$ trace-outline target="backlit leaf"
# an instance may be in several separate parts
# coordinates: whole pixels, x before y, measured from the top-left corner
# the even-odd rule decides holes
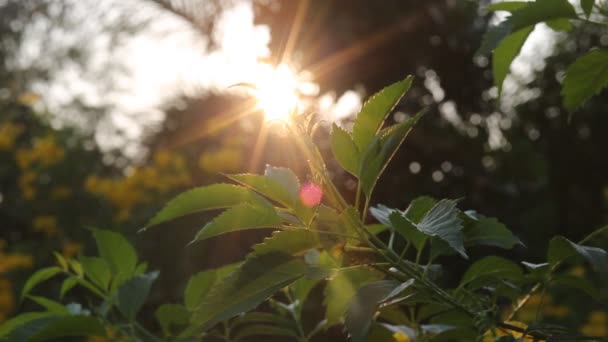
[[[608,50],[603,49],[601,50],[594,50],[579,58],[568,67],[565,78],[563,82],[562,94],[565,107],[571,112],[581,106],[594,95],[599,94],[608,84]]]
[[[453,249],[467,259],[467,256],[464,247],[464,237],[462,231],[462,222],[459,216],[459,211],[456,207],[457,201],[444,199],[435,204],[416,227],[422,232],[428,235],[437,237],[446,242]]]
[[[395,83],[383,89],[369,98],[364,104],[357,116],[353,128],[353,140],[360,152],[366,151],[370,143],[381,127],[386,118],[402,97],[409,89],[413,80],[413,76],[409,76],[405,79]]]
[[[136,276],[123,283],[121,287],[118,290],[118,299],[117,308],[131,321],[133,321],[147,298],[153,283],[157,278],[159,273],[157,272],[149,272],[151,273]]]
[[[23,287],[21,295],[22,298],[26,296],[33,288],[42,282],[47,280],[52,277],[62,272],[62,269],[58,267],[47,267],[49,268],[44,268],[37,271],[31,276],[27,280]]]
[[[608,272],[608,254],[604,249],[596,247],[580,245],[560,236],[552,238],[549,244],[548,253],[547,257],[550,264],[554,265],[567,259],[574,256],[579,255],[586,259],[598,272]]]
[[[332,129],[330,139],[332,151],[334,156],[342,168],[343,168],[354,176],[358,176],[359,166],[359,151],[350,134],[334,123]]]
[[[504,80],[509,72],[510,68],[512,62],[519,53],[528,36],[533,30],[535,26],[528,26],[516,31],[503,39],[493,52],[492,65],[495,84],[498,88],[499,95],[501,93]]]

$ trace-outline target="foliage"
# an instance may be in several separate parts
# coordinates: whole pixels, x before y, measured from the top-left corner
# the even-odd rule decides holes
[[[184,341],[203,337],[239,340],[261,335],[283,337],[305,341],[335,325],[342,324],[354,341],[388,335],[388,340],[471,340],[476,336],[485,340],[504,340],[509,337],[527,340],[565,339],[594,340],[598,337],[581,335],[534,319],[530,326],[512,319],[535,296],[557,286],[574,286],[591,294],[601,293],[596,283],[606,282],[606,251],[588,243],[608,229],[603,227],[577,244],[561,236],[551,239],[545,263],[517,262],[494,255],[477,257],[483,245],[507,250],[522,244],[519,239],[495,219],[459,209],[457,200],[420,197],[403,210],[380,205],[370,208],[371,197],[378,179],[413,126],[423,115],[418,114],[398,124],[384,128],[384,119],[407,90],[412,79],[408,78],[377,93],[364,105],[355,122],[353,133],[334,127],[332,148],[336,159],[359,180],[355,203],[350,205],[335,186],[309,130],[311,115],[293,115],[287,128],[309,164],[310,181],[304,184],[290,169],[267,167],[265,175],[243,174],[227,176],[239,185],[217,184],[190,190],[175,198],[151,220],[145,230],[160,229],[168,222],[200,211],[224,209],[197,233],[195,241],[246,229],[270,228],[275,231],[237,264],[195,275],[186,287],[183,304],[166,304],[158,308],[156,315],[166,340]],[[2,326],[2,337],[40,340],[73,335],[100,335],[137,340],[162,340],[148,333],[136,320],[158,272],[146,272],[146,265],[139,263],[132,246],[117,233],[93,229],[99,256],[67,260],[57,254],[59,265],[37,271],[25,284],[22,295],[45,307],[45,311],[19,315]],[[65,275],[63,293],[78,285],[97,297],[86,310],[79,303],[64,306],[49,299],[28,296],[40,283],[59,274]],[[311,327],[303,324],[303,307],[315,286],[324,286],[326,316]],[[446,264],[455,258],[472,259],[456,286],[444,285],[442,278]],[[594,281],[568,276],[571,266],[582,261],[591,265],[600,277]],[[381,223],[380,229],[366,225],[368,212]],[[253,311],[265,303],[266,310]],[[80,319],[79,326],[69,324]]]
[[[503,83],[510,69],[511,63],[519,53],[526,40],[537,24],[544,23],[556,31],[570,31],[573,27],[571,20],[576,25],[584,24],[601,25],[608,25],[608,12],[605,8],[605,3],[593,0],[581,0],[579,4],[584,13],[577,13],[573,4],[566,0],[537,0],[531,2],[519,1],[511,1],[495,3],[487,7],[488,12],[505,11],[511,13],[501,24],[489,28],[478,53],[487,53],[492,52],[493,72],[495,83],[500,94]],[[567,70],[564,78],[562,92],[564,105],[571,113],[584,104],[588,99],[597,94],[608,85],[608,52],[604,49],[594,49],[574,61]]]

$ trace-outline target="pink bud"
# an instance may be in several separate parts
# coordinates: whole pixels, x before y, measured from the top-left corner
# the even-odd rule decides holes
[[[300,191],[299,196],[303,204],[308,207],[312,207],[320,204],[321,200],[323,196],[323,191],[320,186],[313,183],[307,183],[301,187]]]

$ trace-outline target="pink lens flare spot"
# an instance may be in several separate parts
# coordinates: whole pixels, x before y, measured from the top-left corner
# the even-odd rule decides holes
[[[313,183],[307,183],[301,187],[300,191],[299,196],[303,204],[308,207],[312,207],[316,206],[320,203],[323,196],[323,191],[320,186]]]

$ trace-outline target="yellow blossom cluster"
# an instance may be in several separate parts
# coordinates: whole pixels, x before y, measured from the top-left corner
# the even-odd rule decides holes
[[[63,148],[59,146],[54,136],[52,135],[48,135],[43,137],[37,138],[33,142],[32,147],[17,150],[16,156],[19,167],[23,170],[30,168],[33,165],[37,163],[45,167],[49,167],[58,163],[64,158],[65,152]]]
[[[591,312],[585,325],[581,329],[581,333],[585,335],[591,336],[604,337],[608,337],[608,313],[601,311],[595,311]]]
[[[58,144],[52,135],[48,135],[44,137],[35,139],[34,142],[30,148],[21,148],[16,151],[17,164],[22,171],[18,180],[18,184],[24,198],[29,200],[33,199],[36,195],[35,181],[38,179],[38,175],[33,167],[36,166],[49,167],[54,165],[63,160],[65,153],[64,149]]]
[[[6,122],[0,123],[0,151],[4,150],[7,151],[12,149],[16,140],[24,130],[24,126],[8,121]]]
[[[155,154],[152,165],[139,167],[135,169],[127,176],[119,178],[104,178],[93,175],[88,177],[85,181],[85,189],[91,193],[103,197],[119,210],[115,220],[119,221],[125,221],[130,215],[132,211],[138,204],[147,203],[147,195],[163,194],[182,186],[185,186],[191,183],[191,178],[187,168],[185,159],[180,155],[166,151],[160,151]]]
[[[3,274],[12,270],[20,268],[30,268],[33,264],[33,260],[32,256],[28,255],[14,254],[6,254],[4,250],[5,250],[7,244],[4,240],[0,240],[0,274]]]
[[[37,216],[33,219],[32,226],[33,231],[44,234],[47,238],[51,238],[57,236],[59,232],[58,223],[57,225],[57,220],[54,216],[50,215],[40,215],[42,216]]]
[[[410,342],[411,340],[407,334],[403,332],[399,331],[393,334],[394,341],[397,342]]]
[[[5,251],[7,244],[4,240],[0,240],[0,275],[4,274],[12,270],[20,268],[28,268],[33,266],[33,256],[16,254],[6,254]],[[7,278],[0,276],[0,318],[0,322],[4,321],[10,314],[14,308],[15,304],[14,294],[11,283]]]

